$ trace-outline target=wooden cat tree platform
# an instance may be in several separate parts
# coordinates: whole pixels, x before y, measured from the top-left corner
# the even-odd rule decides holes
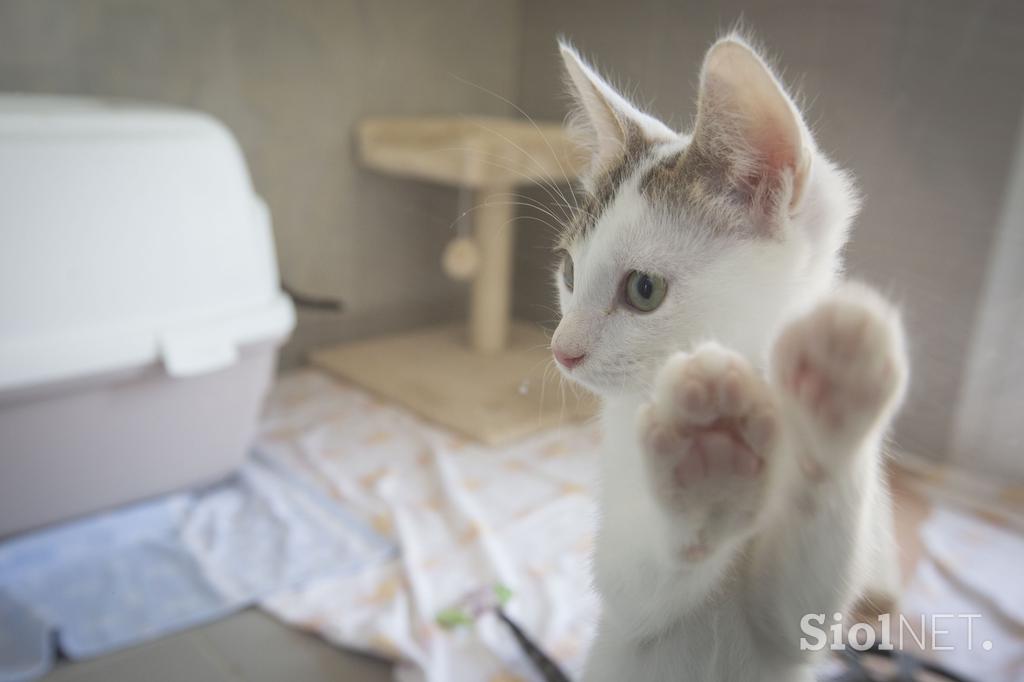
[[[505,443],[544,428],[592,415],[594,400],[576,395],[581,391],[560,385],[559,374],[551,365],[548,338],[539,326],[511,318],[513,252],[515,229],[513,196],[517,187],[539,183],[567,183],[576,177],[580,157],[560,126],[497,118],[388,118],[363,121],[357,131],[361,160],[370,168],[385,173],[455,186],[472,195],[473,234],[455,238],[445,251],[444,266],[450,276],[471,283],[468,322],[342,345],[312,353],[311,362],[452,429],[488,444]]]

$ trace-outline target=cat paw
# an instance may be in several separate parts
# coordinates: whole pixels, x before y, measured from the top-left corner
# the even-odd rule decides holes
[[[778,431],[777,413],[770,389],[743,358],[714,344],[705,344],[691,355],[680,354],[671,358],[659,374],[652,403],[642,407],[639,414],[640,439],[646,456],[647,469],[655,497],[671,512],[687,515],[697,531],[695,537],[683,550],[688,561],[702,558],[721,533],[751,525],[759,510],[768,461],[772,455]]]
[[[773,376],[783,395],[796,405],[804,421],[827,443],[841,444],[844,439],[857,441],[893,412],[906,385],[907,368],[902,329],[897,311],[869,287],[849,283],[817,305],[811,312],[785,327],[775,343],[773,355]]]

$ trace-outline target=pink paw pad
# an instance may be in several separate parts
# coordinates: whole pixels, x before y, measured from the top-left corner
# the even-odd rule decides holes
[[[697,483],[712,474],[734,475],[746,478],[756,477],[763,469],[763,459],[751,451],[749,447],[730,432],[719,429],[714,429],[695,434],[686,439],[688,450],[675,467],[674,476],[677,483],[682,486]]]
[[[680,354],[671,358],[660,374],[654,390],[653,401],[641,410],[638,424],[645,454],[645,464],[652,491],[660,503],[673,513],[694,514],[693,525],[713,537],[693,539],[677,550],[682,561],[695,562],[716,545],[714,536],[751,525],[760,506],[767,479],[766,472],[774,452],[781,423],[771,388],[745,359],[714,344],[705,344],[691,354]]]
[[[863,428],[879,415],[905,380],[905,362],[902,358],[901,332],[894,314],[874,295],[858,289],[849,289],[822,303],[813,311],[790,324],[781,334],[775,348],[775,363],[781,385],[829,432],[839,433]]]
[[[709,555],[709,549],[705,544],[700,543],[698,544],[690,545],[683,550],[683,556],[685,560],[692,563],[696,563],[704,560]]]

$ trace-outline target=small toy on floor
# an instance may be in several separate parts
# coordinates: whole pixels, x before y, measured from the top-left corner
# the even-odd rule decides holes
[[[558,666],[505,612],[504,607],[512,595],[511,589],[501,584],[497,584],[490,588],[483,588],[470,593],[457,605],[441,611],[436,618],[438,625],[447,630],[453,630],[459,627],[473,624],[482,616],[488,613],[493,613],[508,627],[522,650],[529,658],[546,682],[569,682],[569,678]]]

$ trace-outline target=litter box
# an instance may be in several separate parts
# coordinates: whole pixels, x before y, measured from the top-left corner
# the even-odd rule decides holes
[[[269,213],[253,189],[242,154],[231,133],[215,119],[194,112],[112,101],[0,94],[0,536],[221,477],[242,463],[275,367],[276,350],[295,326],[292,302],[280,291]]]

